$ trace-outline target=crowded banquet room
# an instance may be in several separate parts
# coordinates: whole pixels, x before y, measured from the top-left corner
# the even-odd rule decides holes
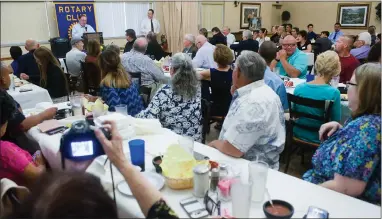
[[[30,218],[35,219],[66,218],[304,218],[381,218],[381,1],[221,1],[47,0],[25,1],[1,1],[0,146],[0,219]]]

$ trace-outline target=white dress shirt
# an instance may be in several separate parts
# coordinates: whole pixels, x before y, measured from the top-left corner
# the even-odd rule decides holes
[[[279,156],[284,148],[286,134],[284,112],[279,96],[268,86],[264,82],[264,80],[259,80],[238,89],[234,93],[229,111],[224,121],[219,140],[226,140],[243,153],[243,158],[252,161],[257,159],[268,163],[270,168],[278,170],[279,166]]]
[[[236,40],[235,36],[231,33],[230,33],[226,35],[227,41],[227,45],[228,47],[236,41]]]
[[[271,38],[267,37],[261,39],[259,36],[256,40],[259,42],[259,47],[260,47],[262,43],[266,41],[270,41],[270,39]]]
[[[72,38],[82,38],[83,34],[83,33],[87,32],[88,33],[94,33],[95,31],[92,26],[91,26],[87,24],[85,26],[81,26],[78,22],[77,24],[73,26],[72,31]]]
[[[213,68],[217,68],[217,65],[214,60],[213,55],[215,48],[216,47],[208,42],[205,42],[203,46],[200,48],[198,50],[193,60],[192,60],[194,68],[207,68],[205,69]]]
[[[147,18],[146,18],[142,21],[141,26],[140,34],[141,32],[141,34],[146,36],[151,30],[151,20]],[[157,19],[153,18],[152,21],[153,21],[154,33],[157,34],[160,32],[160,25]]]

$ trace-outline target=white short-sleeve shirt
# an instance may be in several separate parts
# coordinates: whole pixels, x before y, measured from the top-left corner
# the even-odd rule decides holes
[[[225,119],[219,138],[221,140],[226,140],[239,150],[244,153],[243,158],[251,161],[256,160],[256,156],[260,160],[268,163],[269,167],[275,169],[279,169],[279,155],[284,148],[286,132],[285,127],[284,111],[279,97],[273,90],[264,83],[264,79],[245,86],[237,90],[233,96],[232,102],[228,113]]]

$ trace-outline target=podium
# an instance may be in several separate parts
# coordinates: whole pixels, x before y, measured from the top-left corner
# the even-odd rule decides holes
[[[90,40],[94,40],[98,41],[102,46],[104,44],[103,35],[103,33],[101,32],[96,32],[92,33],[84,33],[83,35],[84,49],[87,50],[87,45]]]

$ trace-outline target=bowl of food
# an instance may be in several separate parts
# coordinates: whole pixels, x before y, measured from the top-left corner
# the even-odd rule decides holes
[[[281,200],[272,200],[273,204],[273,207],[269,201],[265,202],[263,206],[263,211],[267,218],[285,219],[289,219],[293,216],[294,212],[294,209],[292,205],[285,201]]]

